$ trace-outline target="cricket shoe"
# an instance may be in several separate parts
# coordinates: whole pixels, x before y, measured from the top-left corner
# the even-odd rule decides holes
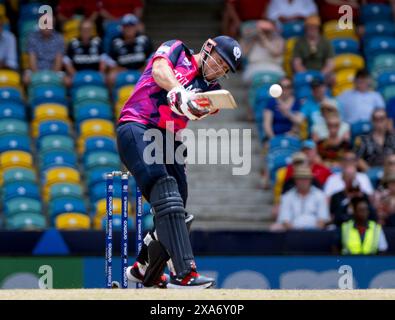
[[[196,270],[192,270],[192,271],[188,273],[185,277],[181,278],[171,275],[170,277],[170,281],[167,286],[167,288],[172,289],[204,289],[209,288],[215,285],[215,280],[212,278],[208,278],[210,277],[203,276],[196,272]]]
[[[126,273],[127,275],[128,280],[133,281],[131,282],[139,283],[143,284],[144,280],[144,276],[141,270],[137,261],[131,266],[127,267]],[[160,276],[158,280],[156,280],[152,287],[159,288],[167,288],[169,281],[170,276],[164,273]]]

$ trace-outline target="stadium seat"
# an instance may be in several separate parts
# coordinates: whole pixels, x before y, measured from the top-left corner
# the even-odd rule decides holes
[[[348,90],[350,90],[354,88],[354,84],[352,83],[343,83],[339,85],[335,85],[332,90],[332,95],[335,97],[339,95]]]
[[[2,198],[4,202],[6,202],[12,199],[22,197],[31,198],[33,199],[40,200],[40,191],[37,184],[33,182],[12,182],[14,183],[10,183],[3,186],[3,193]]]
[[[0,137],[6,135],[16,135],[27,136],[29,133],[28,126],[26,122],[22,120],[10,119],[6,119],[4,120],[0,120]]]
[[[51,224],[54,224],[56,217],[61,214],[66,213],[74,213],[87,214],[87,210],[84,202],[83,199],[67,198],[59,198],[49,202],[49,214],[51,222]]]
[[[26,114],[25,107],[23,104],[15,102],[9,101],[11,102],[6,102],[0,101],[0,118],[2,119],[6,119],[4,118],[10,119],[25,120],[26,118]]]
[[[283,66],[287,76],[290,77],[292,77],[292,73],[293,73],[291,61],[292,61],[293,52],[294,48],[297,39],[295,36],[294,38],[290,38],[286,40]]]
[[[350,38],[357,39],[357,37],[355,33],[356,28],[354,24],[351,29],[341,29],[337,20],[330,20],[332,21],[328,21],[323,24],[323,35],[329,40],[337,39],[342,38]]]
[[[6,221],[5,226],[7,230],[17,230],[21,231],[34,230],[40,230],[45,229],[47,225],[45,216],[42,214],[31,212],[22,212],[13,215],[7,218]]]
[[[68,20],[63,23],[63,32],[64,40],[67,44],[69,42],[74,38],[78,38],[80,33],[79,31],[81,19],[77,18],[73,18]]]
[[[106,216],[106,199],[102,199],[97,202],[95,215],[96,219],[97,217],[101,218]],[[121,198],[114,198],[113,201],[113,214],[118,214],[120,215],[122,211],[122,203]],[[128,211],[129,215],[130,215],[134,214],[132,210],[134,210],[131,205],[131,201],[128,201]]]
[[[280,149],[291,149],[294,151],[298,151],[301,147],[301,140],[295,137],[280,135],[278,135],[269,140],[269,152],[271,152]]]
[[[386,54],[381,54],[374,57],[372,61],[369,65],[369,69],[371,72],[374,78],[378,78],[378,76],[382,73],[395,71],[395,54],[388,53]]]
[[[312,98],[312,90],[310,85],[307,85],[299,87],[298,88],[296,91],[296,95],[295,93],[297,99],[302,101],[306,99]]]
[[[282,148],[280,149],[271,151],[266,158],[269,172],[270,180],[274,183],[276,171],[280,168],[285,166],[289,164],[291,161],[292,154],[296,151],[291,148]]]
[[[105,52],[109,53],[112,40],[116,37],[121,35],[121,25],[119,21],[112,21],[106,23],[104,29],[103,47]]]
[[[56,151],[65,151],[74,152],[75,148],[74,144],[74,140],[70,137],[69,136],[55,135],[49,135],[42,138],[38,147],[40,152],[39,156],[42,157],[49,152]]]
[[[376,56],[379,55],[387,53],[395,54],[395,37],[376,36],[368,41],[366,42],[364,53],[368,60],[370,60]]]
[[[83,198],[83,190],[81,185],[80,184],[70,183],[59,183],[52,185],[49,190],[49,199],[53,199],[52,200],[63,197],[73,197],[77,199]]]
[[[115,139],[113,139],[105,137],[92,137],[94,138],[89,138],[85,140],[84,149],[83,154],[85,159],[91,152],[104,151],[116,153],[117,149]]]
[[[294,37],[300,37],[304,35],[304,21],[302,20],[294,20],[296,21],[286,22],[282,24],[282,36],[284,39],[288,39]]]
[[[38,2],[32,2],[30,3],[26,3],[21,5],[20,10],[20,21],[22,21],[25,19],[32,19],[36,17],[39,17],[39,9],[42,4]]]
[[[54,151],[46,154],[45,155],[40,162],[40,166],[42,171],[45,171],[53,167],[66,167],[77,168],[77,157],[75,153],[76,152],[64,151]]]
[[[94,86],[105,87],[104,77],[103,76],[100,72],[91,70],[84,70],[82,71],[78,71],[74,76],[72,83],[73,89],[75,89],[79,88],[83,86]]]
[[[116,99],[120,102],[124,104],[133,92],[135,88],[135,85],[127,85],[119,88],[117,92]]]
[[[339,85],[353,83],[357,70],[353,69],[342,69],[336,73],[335,76],[335,85]]]
[[[30,153],[31,152],[30,139],[28,136],[12,135],[8,135],[4,136],[0,136],[0,153],[10,150],[16,150],[28,152]]]
[[[48,86],[62,87],[63,86],[63,82],[62,77],[59,73],[52,71],[47,70],[43,71],[39,71],[32,74],[31,78],[31,82],[29,86],[29,90],[39,86],[47,85]]]
[[[364,25],[364,41],[365,41],[373,37],[380,36],[385,36],[394,37],[395,35],[395,26],[393,22],[391,21],[372,21]]]
[[[381,90],[385,87],[391,85],[395,85],[395,67],[393,71],[385,72],[382,73],[378,76],[377,80],[377,84],[376,88]]]
[[[55,119],[64,120],[68,120],[68,108],[64,105],[53,103],[45,103],[43,104],[37,105],[34,111],[34,121],[50,120]]]
[[[90,200],[93,205],[93,209],[95,212],[97,201],[98,201],[106,198],[106,182],[104,181],[96,184],[90,189],[89,190]],[[121,183],[118,181],[114,181],[114,199],[117,198],[121,198]]]
[[[387,114],[390,119],[392,119],[394,125],[395,123],[395,98],[389,99],[386,104],[386,108]]]
[[[3,152],[0,156],[0,168],[3,170],[10,168],[20,167],[27,168],[32,168],[33,164],[33,159],[31,154],[23,151],[5,151],[7,152]]]
[[[389,101],[391,99],[395,97],[395,85],[390,85],[388,86],[387,86],[383,89],[382,94],[385,101]]]
[[[116,77],[114,89],[116,90],[120,88],[121,87],[128,85],[135,85],[140,77],[141,75],[141,73],[139,71],[135,70],[127,70],[129,71],[125,71],[118,73]]]
[[[96,102],[109,103],[109,98],[108,91],[99,86],[84,86],[77,89],[73,97],[73,103],[76,104],[86,101]]]
[[[368,4],[362,5],[361,10],[361,20],[364,24],[365,23],[376,21],[386,21],[390,22],[393,21],[391,8],[389,5],[385,4],[376,4],[371,3],[373,4]]]
[[[81,141],[82,141],[88,138],[100,136],[109,137],[115,137],[115,130],[113,122],[111,121],[100,119],[92,119],[84,121],[83,121],[80,126],[81,131],[80,133],[80,137]]]
[[[336,55],[341,54],[351,53],[354,54],[359,54],[359,42],[356,40],[352,38],[336,38],[338,39],[333,39],[331,42],[334,49]]]
[[[75,118],[78,124],[86,120],[92,119],[93,118],[97,119],[112,120],[113,118],[113,112],[111,106],[107,104],[99,103],[95,104],[91,103],[93,104],[86,104],[82,106],[77,110],[75,114]]]
[[[1,71],[0,69],[0,87],[9,87],[19,89],[20,87],[21,81],[19,73],[15,71],[10,70],[6,70],[2,69]]]
[[[106,178],[106,174],[108,173],[116,170],[116,168],[112,167],[99,167],[94,169],[86,171],[87,177],[87,185],[88,189],[92,188],[95,184],[102,182],[104,182]]]
[[[60,230],[89,230],[90,228],[90,219],[88,215],[79,213],[65,213],[58,215],[55,220],[55,227]]]
[[[6,87],[8,88],[0,88],[0,101],[1,103],[8,102],[13,102],[23,104],[23,101],[22,96],[20,91],[14,88],[10,88]]]
[[[369,133],[371,131],[372,125],[370,121],[358,121],[360,122],[353,123],[351,126],[351,132],[352,142],[354,142],[356,137],[361,135]]]
[[[16,182],[20,183],[21,184],[27,182],[33,183],[37,183],[37,178],[36,174],[33,169],[21,168],[11,168],[13,169],[8,169],[3,172],[3,182],[2,180],[3,185],[10,184]]]
[[[66,92],[64,87],[56,86],[52,86],[46,85],[44,86],[39,86],[33,89],[29,98],[31,106],[35,109],[38,105],[46,103],[55,103],[67,106],[68,102],[66,98]]]
[[[75,169],[66,167],[56,167],[58,168],[53,168],[49,169],[46,173],[45,181],[45,185],[49,188],[51,186],[56,183],[73,183],[80,184],[81,180],[79,171]]]
[[[306,72],[300,72],[295,74],[293,80],[294,87],[297,89],[303,86],[310,85],[311,82],[316,79],[320,79],[323,80],[323,78],[322,74],[318,71],[312,70],[310,70]]]
[[[381,180],[383,177],[383,167],[370,167],[367,171],[366,173],[369,178],[374,189],[377,189]]]
[[[334,68],[336,72],[343,69],[355,69],[359,70],[364,68],[365,65],[364,60],[361,56],[354,54],[341,54],[334,57]]]
[[[42,214],[42,206],[41,201],[34,199],[23,197],[19,197],[21,198],[14,198],[10,200],[5,203],[5,213],[6,217],[9,217],[17,214],[24,213]]]
[[[41,122],[39,126],[38,135],[40,139],[46,136],[51,135],[62,135],[69,136],[70,134],[70,125],[68,122],[62,121],[55,121],[51,120],[49,121]]]
[[[98,151],[99,152],[93,152],[89,154],[86,158],[86,161],[84,162],[85,168],[86,170],[90,170],[94,169],[98,167],[119,167],[121,166],[121,162],[118,153]]]

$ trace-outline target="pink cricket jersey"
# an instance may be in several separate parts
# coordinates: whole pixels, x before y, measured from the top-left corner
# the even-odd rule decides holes
[[[208,91],[221,89],[218,82],[210,83],[206,82],[199,72],[199,68],[193,56],[193,52],[189,49],[179,40],[172,40],[164,43],[160,46],[152,57],[136,85],[135,89],[124,105],[119,118],[118,123],[130,121],[151,125],[161,128],[166,128],[166,121],[173,121],[174,131],[176,132],[186,127],[188,121],[187,117],[178,115],[171,111],[167,103],[167,91],[157,85],[152,76],[152,65],[154,60],[160,57],[166,59],[169,65],[174,71],[176,78],[187,90]]]

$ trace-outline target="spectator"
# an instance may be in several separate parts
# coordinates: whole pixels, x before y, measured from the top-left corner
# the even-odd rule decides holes
[[[343,156],[341,164],[342,172],[335,173],[330,176],[326,182],[324,186],[324,191],[327,197],[329,198],[336,193],[345,190],[346,185],[352,183],[355,179],[359,185],[362,192],[366,194],[370,197],[373,195],[373,189],[370,181],[368,177],[365,173],[357,172],[357,159],[355,153],[351,151],[348,151],[343,154]]]
[[[26,70],[24,77],[25,84],[31,83],[30,82],[31,73],[43,70],[51,70],[57,72],[61,72],[63,67],[64,43],[63,36],[53,29],[39,29],[38,31],[32,32],[28,38],[27,47],[27,52],[29,56],[29,60],[30,70]]]
[[[330,210],[332,223],[333,223],[338,227],[340,227],[342,223],[346,222],[352,219],[353,209],[351,205],[352,199],[356,197],[361,197],[365,199],[369,205],[370,212],[369,219],[375,221],[377,220],[377,216],[373,207],[369,200],[369,197],[361,191],[358,181],[354,179],[354,181],[346,183],[345,189],[334,194],[330,199]]]
[[[85,70],[95,70],[105,73],[105,64],[101,39],[93,36],[94,32],[94,28],[93,23],[89,20],[83,20],[80,25],[80,37],[71,41],[68,46],[66,55],[63,60],[68,74],[72,77],[76,71]]]
[[[353,19],[356,20],[359,14],[359,5],[358,0],[319,0],[321,1],[317,1],[317,2],[319,9],[321,19],[325,22],[332,20],[338,20],[343,14],[339,13],[339,10],[341,6],[346,5],[351,6],[352,10]]]
[[[384,185],[384,189],[377,192],[375,199],[375,206],[376,206],[380,224],[391,227],[395,227],[395,172],[392,172],[383,178]]]
[[[329,78],[334,68],[334,64],[333,60],[334,52],[331,43],[320,34],[320,18],[317,16],[312,16],[305,19],[305,37],[299,37],[296,42],[293,53],[293,67],[296,72],[305,72],[309,70],[315,70],[319,71],[327,78]]]
[[[153,51],[152,45],[150,39],[145,35],[138,33],[138,27],[139,19],[135,16],[131,14],[127,14],[122,19],[122,36],[113,39],[108,61],[108,65],[110,68],[110,72],[108,76],[108,82],[111,89],[115,81],[116,77],[119,72],[128,70],[129,69],[138,70],[144,67],[147,59]]]
[[[254,0],[227,0],[225,6],[224,14],[222,21],[222,33],[226,35],[230,36],[234,38],[238,37],[241,24],[244,22],[251,20],[260,20],[266,16],[266,10],[269,0],[262,0],[258,1]]]
[[[343,223],[341,226],[341,234],[338,246],[342,249],[341,252],[346,255],[372,255],[384,252],[388,249],[388,244],[386,240],[385,235],[380,225],[369,219],[369,204],[365,198],[361,197],[356,197],[351,200],[351,204],[353,209],[353,219]]]
[[[5,17],[0,15],[0,69],[11,69],[15,70],[18,69],[17,53],[16,48],[16,40],[14,35],[10,32],[4,29]]]
[[[311,130],[314,125],[324,122],[323,118],[321,114],[321,103],[324,102],[326,96],[327,88],[324,82],[320,79],[316,79],[311,82],[312,93],[312,97],[303,103],[302,108],[301,106],[301,111],[303,118],[307,120],[308,128],[309,126],[309,134],[311,134]]]
[[[351,148],[350,139],[350,135],[349,131],[342,133],[341,128],[342,123],[340,118],[338,114],[333,114],[325,118],[325,124],[329,133],[328,137],[318,141],[318,152],[320,156],[324,162],[328,167],[339,167],[343,154]]]
[[[321,102],[320,107],[320,112],[321,110],[320,116],[316,115],[316,121],[312,128],[312,137],[314,141],[318,143],[319,141],[327,139],[329,136],[329,130],[327,124],[328,119],[331,117],[336,116],[340,119],[338,103],[335,99],[326,98]],[[339,139],[344,140],[350,140],[350,127],[346,122],[341,121],[339,130],[338,131],[338,135]]]
[[[270,20],[259,20],[256,25],[256,29],[252,34],[246,35],[242,38],[241,43],[247,62],[243,75],[243,81],[249,85],[255,74],[265,72],[274,72],[283,76],[284,72],[282,67],[283,61],[284,42],[280,35],[277,33],[275,25]]]
[[[298,134],[299,126],[302,121],[302,117],[299,112],[300,108],[299,102],[295,97],[293,93],[292,81],[288,78],[283,78],[280,82],[280,84],[283,89],[282,95],[278,98],[269,100],[267,106],[264,110],[264,122],[263,126],[265,131],[266,137],[269,139],[280,134]]]
[[[313,185],[321,189],[322,189],[326,181],[331,174],[330,169],[325,166],[322,161],[317,152],[316,144],[311,140],[305,140],[302,145],[302,154],[305,156],[307,165],[309,166],[312,172],[313,176]],[[284,193],[291,189],[295,184],[294,179],[293,181],[294,166],[288,166],[287,171],[285,175],[285,180],[283,188],[281,193]]]
[[[354,82],[355,82],[355,89],[347,90],[337,97],[339,102],[342,107],[342,115],[344,121],[351,125],[359,121],[370,121],[374,109],[379,108],[385,108],[385,104],[381,95],[377,92],[370,89],[371,83],[371,79],[369,73],[365,70],[361,70],[357,72]]]
[[[267,10],[267,16],[269,20],[275,21],[279,26],[282,23],[294,21],[306,19],[304,18],[317,14],[317,6],[313,0],[271,0]]]
[[[368,134],[355,138],[356,154],[359,159],[358,166],[363,171],[367,171],[372,167],[383,167],[385,157],[395,152],[395,134],[389,131],[389,121],[385,109],[380,108],[373,110],[372,117],[373,130]]]
[[[324,229],[325,223],[329,221],[329,216],[327,204],[324,193],[319,189],[311,185],[311,181],[313,176],[309,167],[307,166],[299,166],[295,168],[294,176],[295,182],[295,187],[283,195],[281,200],[277,224],[286,230],[295,229]]]

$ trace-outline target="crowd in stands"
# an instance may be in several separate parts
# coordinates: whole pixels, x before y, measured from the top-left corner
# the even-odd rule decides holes
[[[106,173],[123,169],[116,149],[115,126],[122,106],[133,90],[143,68],[153,49],[150,38],[145,34],[142,20],[143,2],[139,0],[33,1],[21,1],[5,0],[0,2],[0,195],[0,229],[16,230],[39,229],[54,227],[64,230],[85,229],[104,229],[106,216]],[[114,228],[120,228],[121,198],[120,179],[115,178],[114,193]],[[45,23],[55,28],[38,28],[40,6],[49,4],[53,9],[53,16],[48,15]],[[130,178],[129,227],[134,228],[133,216],[135,191],[135,182]],[[152,226],[152,216],[146,213],[143,224],[146,229]],[[145,213],[150,212],[149,204],[145,203]]]
[[[263,187],[273,189],[274,198],[272,230],[320,230],[337,228],[340,232],[341,251],[353,254],[359,250],[365,254],[386,250],[387,246],[381,227],[394,227],[395,215],[394,127],[395,109],[395,1],[365,0],[336,1],[290,0],[259,1],[254,4],[247,0],[228,0],[223,21],[223,32],[238,37],[244,47],[243,82],[248,90],[249,112],[253,115],[265,155],[263,174]],[[338,9],[347,4],[352,16],[352,28],[340,28],[339,20],[347,11]],[[275,83],[279,83],[284,92],[278,99],[270,97],[268,88]],[[359,233],[361,239],[359,249],[357,243]],[[229,25],[231,20],[235,23],[236,28]],[[364,248],[366,243],[372,246]]]

